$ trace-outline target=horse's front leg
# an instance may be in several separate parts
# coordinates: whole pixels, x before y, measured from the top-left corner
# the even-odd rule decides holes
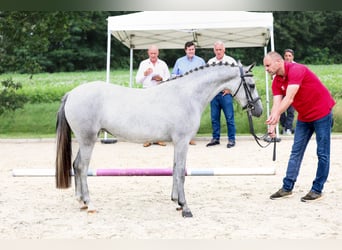
[[[188,148],[188,143],[180,145],[179,144],[175,144],[174,155],[173,178],[173,185],[172,190],[171,199],[176,202],[180,205],[180,210],[182,210],[182,216],[185,217],[191,217],[193,216],[191,212],[191,211],[187,205],[185,197],[184,185],[185,181],[185,176],[186,172],[185,169],[186,163],[186,159]]]
[[[177,181],[176,177],[177,177],[175,173],[176,173],[176,162],[174,158],[173,167],[173,182],[172,187],[171,200],[175,202],[178,202],[178,192]]]

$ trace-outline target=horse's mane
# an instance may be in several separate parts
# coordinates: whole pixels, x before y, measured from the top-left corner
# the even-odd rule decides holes
[[[219,66],[226,65],[224,66],[229,66],[234,67],[239,65],[233,64],[235,63],[230,64],[227,62],[223,62],[221,61],[218,63],[213,62],[212,64],[207,64],[203,66],[197,67],[184,73],[184,74],[176,76],[174,76],[166,80],[161,82],[162,83],[170,81],[181,78],[194,72],[200,70],[202,70],[209,67],[213,67],[218,65]]]

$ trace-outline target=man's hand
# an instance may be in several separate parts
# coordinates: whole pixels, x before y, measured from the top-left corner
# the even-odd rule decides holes
[[[144,73],[144,76],[146,76],[150,75],[153,71],[153,69],[152,68],[148,68]]]
[[[231,94],[231,91],[229,89],[225,89],[221,92],[224,93],[222,95],[224,96],[228,94]]]
[[[276,125],[270,125],[268,128],[268,134],[271,138],[275,138],[276,136]]]
[[[158,81],[162,81],[162,77],[160,75],[156,75],[152,77],[152,80]]]

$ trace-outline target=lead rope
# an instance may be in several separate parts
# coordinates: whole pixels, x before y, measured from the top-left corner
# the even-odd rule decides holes
[[[271,138],[273,139],[266,144],[267,145],[262,145],[260,142],[260,141],[266,139],[268,135],[268,133],[264,134],[263,136],[259,137],[255,134],[255,130],[254,129],[252,117],[251,111],[248,107],[247,111],[247,115],[249,123],[250,131],[251,134],[254,138],[257,143],[261,148],[265,148],[269,146],[272,143],[270,142],[274,142],[273,145],[273,155],[272,160],[275,161],[276,159],[276,145],[277,141],[276,138]]]
[[[265,148],[269,146],[272,142],[274,142],[273,151],[273,156],[272,158],[274,162],[276,159],[276,142],[277,142],[276,138],[274,138],[265,145],[260,144],[260,140],[264,140],[267,138],[268,134],[269,133],[265,133],[263,136],[259,137],[255,134],[253,123],[251,110],[253,109],[253,103],[254,103],[260,99],[260,98],[253,100],[253,99],[245,81],[244,77],[248,75],[244,75],[243,68],[239,66],[241,80],[240,84],[237,90],[233,96],[234,97],[237,93],[242,85],[243,85],[245,92],[247,100],[247,104],[244,108],[246,109],[250,130],[251,135],[252,135],[257,143],[261,148]]]
[[[274,140],[273,153],[273,158],[272,158],[274,162],[276,159],[276,142],[277,144],[276,138],[272,138],[273,142]]]

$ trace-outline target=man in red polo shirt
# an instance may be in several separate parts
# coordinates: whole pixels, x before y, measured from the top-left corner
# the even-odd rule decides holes
[[[298,113],[293,145],[287,168],[286,175],[283,180],[283,186],[275,193],[270,196],[271,199],[278,199],[288,197],[292,195],[292,190],[297,179],[306,147],[314,132],[316,136],[318,164],[315,179],[310,190],[301,200],[304,202],[316,200],[322,197],[322,191],[325,183],[328,177],[330,165],[330,145],[331,129],[333,122],[332,108],[336,104],[329,91],[322,83],[317,76],[304,65],[297,63],[289,63],[284,61],[281,55],[276,52],[269,52],[264,59],[264,66],[267,72],[274,77],[272,82],[273,104],[270,115],[266,121],[268,125],[268,132],[273,139],[276,135],[275,128],[280,118],[280,116],[291,104]]]

